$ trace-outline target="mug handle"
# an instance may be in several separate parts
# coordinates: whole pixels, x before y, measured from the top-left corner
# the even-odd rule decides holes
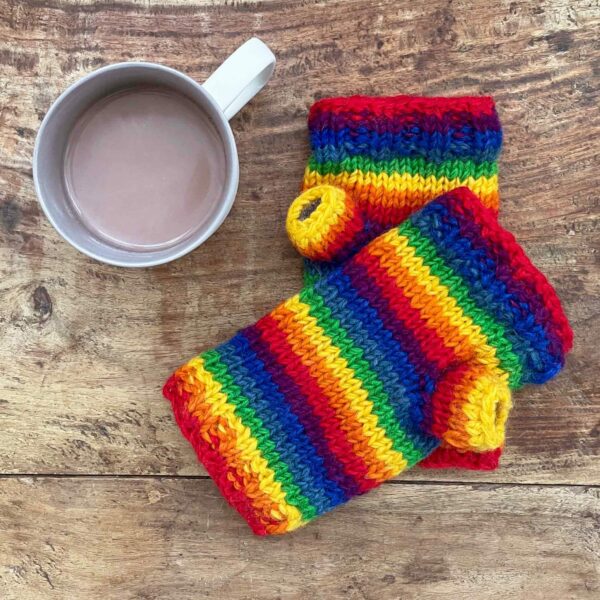
[[[272,75],[276,60],[274,55],[267,45],[257,38],[253,37],[247,41],[230,55],[204,83],[203,87],[219,105],[225,116],[229,120],[264,87]]]

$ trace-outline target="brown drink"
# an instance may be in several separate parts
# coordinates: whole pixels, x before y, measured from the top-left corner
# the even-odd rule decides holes
[[[71,202],[88,229],[117,246],[139,250],[164,248],[176,243],[197,230],[214,212],[215,206],[221,201],[226,180],[226,160],[221,139],[209,117],[195,104],[183,95],[166,89],[145,87],[124,90],[100,100],[84,113],[74,127],[69,139],[64,162],[65,183]]]

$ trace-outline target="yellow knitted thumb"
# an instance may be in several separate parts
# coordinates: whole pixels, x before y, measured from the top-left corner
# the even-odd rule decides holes
[[[449,403],[448,428],[442,438],[446,443],[460,450],[467,450],[482,452],[499,448],[503,445],[505,437],[505,425],[512,406],[511,396],[506,373],[499,374],[489,367],[477,365],[463,373],[460,383],[454,386],[453,397]]]
[[[341,189],[330,185],[319,185],[305,191],[292,202],[287,214],[286,227],[290,240],[299,253],[305,257],[317,261],[332,261],[341,259],[351,249],[357,235],[363,231],[364,225],[360,211],[351,196]]]

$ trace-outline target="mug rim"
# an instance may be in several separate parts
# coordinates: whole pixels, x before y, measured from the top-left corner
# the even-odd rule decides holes
[[[203,85],[181,71],[158,63],[142,61],[127,61],[106,65],[88,73],[67,87],[54,101],[46,113],[38,130],[35,141],[32,161],[34,185],[38,201],[47,219],[63,239],[76,249],[91,258],[103,263],[121,267],[137,268],[152,267],[168,263],[184,256],[197,248],[213,235],[222,224],[231,210],[236,196],[239,183],[239,160],[234,136],[230,124],[220,107]],[[225,132],[225,139],[222,139],[225,153],[230,156],[230,170],[217,212],[204,231],[193,236],[176,251],[170,253],[165,249],[166,256],[143,260],[144,253],[129,249],[133,260],[123,260],[106,257],[77,243],[56,221],[49,210],[47,201],[42,192],[38,174],[40,144],[47,126],[61,105],[75,90],[89,81],[107,72],[135,67],[151,70],[161,70],[181,79],[196,89],[214,110],[215,114],[219,115],[219,123]],[[198,105],[198,101],[189,98]],[[136,260],[135,255],[141,257]]]

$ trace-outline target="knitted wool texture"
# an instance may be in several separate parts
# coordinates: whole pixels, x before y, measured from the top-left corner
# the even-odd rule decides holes
[[[225,496],[258,535],[288,532],[409,468],[432,452],[445,439],[455,447],[480,451],[501,444],[510,404],[510,388],[546,381],[561,369],[573,336],[553,288],[529,260],[512,236],[500,227],[494,214],[464,187],[443,196],[369,244],[335,270],[310,285],[227,342],[192,359],[174,373],[163,388],[182,431]]]
[[[502,142],[501,127],[492,97],[429,98],[408,96],[378,97],[353,96],[344,98],[329,98],[318,101],[311,107],[308,120],[311,151],[302,186],[303,191],[323,183],[338,187],[350,194],[357,202],[365,220],[365,228],[370,239],[401,222],[432,199],[449,190],[465,186],[478,196],[486,208],[498,209],[498,160]],[[310,265],[306,268],[324,268],[328,265]]]
[[[413,212],[442,193],[463,186],[469,187],[487,207],[498,210],[498,160],[502,142],[501,127],[492,97],[416,97],[412,96],[374,97],[355,96],[320,100],[311,107],[308,122],[311,151],[302,186],[303,190],[322,184],[334,185],[348,192],[358,202],[363,230],[354,247],[353,252],[387,229],[397,225]],[[455,452],[452,448],[442,447],[420,466],[431,467],[461,467],[475,469],[493,469],[498,466],[501,449],[476,454]],[[335,266],[327,256],[305,262],[305,278],[307,282],[322,275]]]

